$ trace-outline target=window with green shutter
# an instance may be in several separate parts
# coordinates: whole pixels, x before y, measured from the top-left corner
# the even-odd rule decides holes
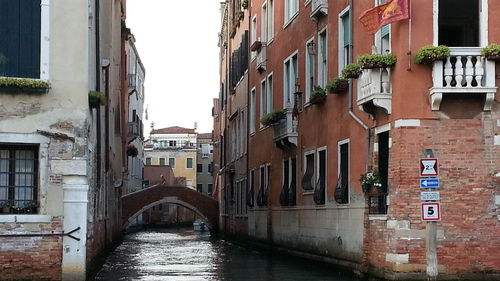
[[[0,76],[24,78],[40,78],[40,49],[41,19],[41,0],[0,0]]]

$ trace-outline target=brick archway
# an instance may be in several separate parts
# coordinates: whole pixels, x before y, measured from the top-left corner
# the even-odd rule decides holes
[[[219,205],[217,200],[211,197],[198,192],[184,186],[177,186],[157,185],[139,191],[128,194],[122,197],[122,222],[124,228],[137,216],[146,210],[161,203],[168,203],[182,206],[196,213],[200,218],[204,220],[207,225],[212,232],[218,231]]]

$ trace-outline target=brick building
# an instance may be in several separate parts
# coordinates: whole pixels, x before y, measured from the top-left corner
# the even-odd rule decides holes
[[[276,246],[311,258],[328,261],[362,272],[395,279],[424,278],[427,264],[425,238],[429,235],[421,218],[419,159],[438,158],[442,219],[437,224],[437,259],[439,275],[487,280],[500,273],[499,252],[500,171],[500,121],[494,60],[485,58],[481,53],[482,48],[499,40],[495,15],[500,11],[500,3],[486,0],[440,0],[411,2],[411,20],[405,19],[382,27],[372,35],[364,29],[359,19],[364,12],[387,1],[263,0],[242,1],[230,0],[222,6],[220,110],[215,114],[220,119],[220,167],[223,181],[220,195],[222,230]],[[359,78],[349,78],[347,88],[333,90],[325,95],[320,95],[335,78],[343,76],[342,70],[365,54],[394,54],[396,64],[361,69]],[[449,45],[450,54],[427,65],[415,64],[414,57],[422,46]],[[241,140],[248,143],[241,159],[248,167],[231,156],[238,144],[237,121],[238,116],[248,116]],[[379,185],[363,191],[359,177],[369,171],[380,174]],[[248,49],[240,48],[240,37],[248,40]],[[270,122],[258,122],[269,117],[276,118]],[[246,178],[242,187],[234,183]]]

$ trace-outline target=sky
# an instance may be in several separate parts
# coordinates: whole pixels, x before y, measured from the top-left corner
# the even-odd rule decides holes
[[[211,114],[213,103],[213,98],[218,97],[219,85],[218,46],[218,34],[220,30],[220,0],[127,0],[127,26],[134,34],[139,55],[146,69],[145,86],[145,108],[148,107],[148,120],[144,120],[145,131],[149,133],[150,124],[153,120],[155,129],[176,126],[192,128],[197,121],[199,133],[207,133],[212,131],[213,121]]]

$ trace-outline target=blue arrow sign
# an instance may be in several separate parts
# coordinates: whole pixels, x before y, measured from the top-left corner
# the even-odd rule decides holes
[[[423,188],[438,188],[439,186],[439,179],[435,178],[428,178],[424,179],[420,179],[420,187]]]

